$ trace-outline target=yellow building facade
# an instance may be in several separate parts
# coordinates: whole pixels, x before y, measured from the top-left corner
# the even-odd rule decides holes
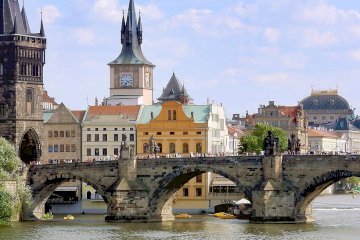
[[[138,158],[169,157],[184,157],[199,156],[206,153],[207,133],[208,128],[207,121],[210,107],[205,105],[184,105],[175,101],[170,101],[162,104],[147,106],[143,106],[137,127],[137,154]],[[173,204],[173,208],[178,210],[185,209],[187,211],[194,212],[203,209],[208,209],[209,203],[207,198],[208,194],[208,174],[205,173],[192,179],[179,190],[175,195]],[[158,147],[158,151],[155,157],[153,149],[151,149],[151,141],[155,141]]]

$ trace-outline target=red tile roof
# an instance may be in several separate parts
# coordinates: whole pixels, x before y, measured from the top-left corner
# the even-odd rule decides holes
[[[237,137],[242,137],[244,135],[244,131],[242,131],[239,127],[231,125],[228,125],[228,133],[230,136],[234,136],[235,133],[237,133]]]
[[[75,116],[81,123],[83,119],[86,112],[87,111],[81,110],[74,110],[76,111],[71,111],[74,116]]]
[[[313,129],[309,129],[308,133],[308,137],[322,137],[335,138],[339,138],[339,137],[337,133],[332,131],[328,131]]]
[[[93,117],[91,116],[104,115],[118,115],[123,114],[121,115],[126,115],[130,118],[128,119],[136,119],[140,108],[140,106],[136,105],[130,105],[128,106],[89,106],[88,112],[88,116]]]
[[[49,96],[47,91],[45,90],[43,90],[43,102],[48,102],[53,104],[54,105],[59,105],[59,104],[55,102],[55,98],[53,98]]]

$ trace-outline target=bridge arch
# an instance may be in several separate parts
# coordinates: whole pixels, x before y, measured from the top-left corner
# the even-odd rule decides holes
[[[238,192],[243,192],[247,198],[251,199],[251,189],[242,185],[238,177],[232,175],[221,169],[215,168],[208,165],[197,165],[196,167],[190,166],[185,166],[177,169],[177,170],[165,175],[162,179],[158,181],[157,186],[154,191],[150,194],[149,207],[151,215],[158,216],[164,215],[168,213],[166,211],[173,207],[169,208],[172,204],[172,196],[184,185],[191,179],[203,173],[210,172],[220,175],[226,178],[235,183],[237,187],[236,190]]]
[[[50,196],[55,190],[58,187],[67,180],[74,179],[84,182],[91,186],[96,190],[98,194],[102,196],[106,204],[108,204],[108,196],[104,188],[88,177],[80,174],[66,173],[68,174],[55,174],[55,173],[51,175],[43,176],[43,180],[36,183],[36,185],[30,181],[30,185],[32,192],[33,201],[30,207],[29,212],[30,215],[39,219],[43,216],[45,203]]]
[[[326,188],[342,179],[354,176],[360,177],[360,172],[347,171],[343,170],[339,170],[337,171],[330,171],[320,176],[314,178],[306,184],[306,187],[302,190],[298,191],[295,197],[295,202],[296,204],[295,209],[297,217],[301,219],[302,218],[311,215],[311,209],[309,209],[310,203],[323,192]]]

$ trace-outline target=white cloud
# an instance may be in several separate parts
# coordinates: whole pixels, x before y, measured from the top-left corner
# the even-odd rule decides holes
[[[122,10],[118,5],[118,1],[116,0],[96,0],[93,7],[93,11],[98,15],[104,19],[111,22],[120,22],[122,18]]]
[[[254,80],[258,83],[263,84],[268,84],[272,83],[281,84],[289,83],[294,81],[294,79],[286,73],[274,73],[272,74],[263,74],[254,76]]]
[[[158,20],[163,18],[164,14],[155,4],[151,3],[147,4],[149,5],[142,5],[136,6],[136,9],[140,9],[141,12],[141,16],[144,16],[145,18]]]
[[[303,42],[302,44],[306,47],[328,47],[333,45],[338,42],[339,39],[336,36],[333,32],[328,31],[320,32],[319,30],[311,28],[308,28],[303,31]]]
[[[74,35],[77,42],[83,45],[93,45],[96,38],[95,39],[95,34],[89,29],[81,28],[79,29],[75,29],[74,31]]]
[[[209,18],[212,16],[212,11],[208,9],[200,9],[202,10],[194,9],[189,9],[184,12],[184,13],[174,16],[168,24],[166,24],[166,28],[175,28],[181,25],[190,27],[193,29],[197,30],[201,30],[207,25],[204,23],[208,23]]]
[[[258,6],[254,4],[248,4],[241,2],[240,1],[233,9],[233,11],[238,15],[242,17],[249,16],[255,16],[257,14],[258,10]]]
[[[265,28],[264,33],[265,37],[270,43],[274,44],[278,42],[280,36],[280,32],[276,28],[272,28],[268,27],[269,28]]]
[[[350,57],[355,60],[358,61],[360,61],[360,49],[357,49],[349,53]]]
[[[61,14],[57,7],[53,5],[47,5],[43,7],[42,8],[41,10],[42,14],[43,22],[47,24],[50,24],[54,22],[59,18],[61,17]]]

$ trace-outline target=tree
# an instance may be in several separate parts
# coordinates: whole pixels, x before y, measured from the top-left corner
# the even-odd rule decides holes
[[[282,151],[286,151],[287,149],[288,140],[287,135],[285,131],[277,127],[272,126],[266,123],[257,123],[253,129],[251,133],[246,135],[241,138],[239,149],[239,154],[249,153],[253,153],[260,154],[262,150],[265,150],[263,146],[264,139],[265,139],[268,133],[268,131],[272,131],[274,137],[280,138],[279,139],[279,143],[281,152]]]
[[[0,180],[5,180],[11,178],[11,176],[15,174],[16,170],[18,170],[21,163],[21,161],[18,157],[16,153],[15,147],[8,142],[8,141],[3,138],[0,138]]]

